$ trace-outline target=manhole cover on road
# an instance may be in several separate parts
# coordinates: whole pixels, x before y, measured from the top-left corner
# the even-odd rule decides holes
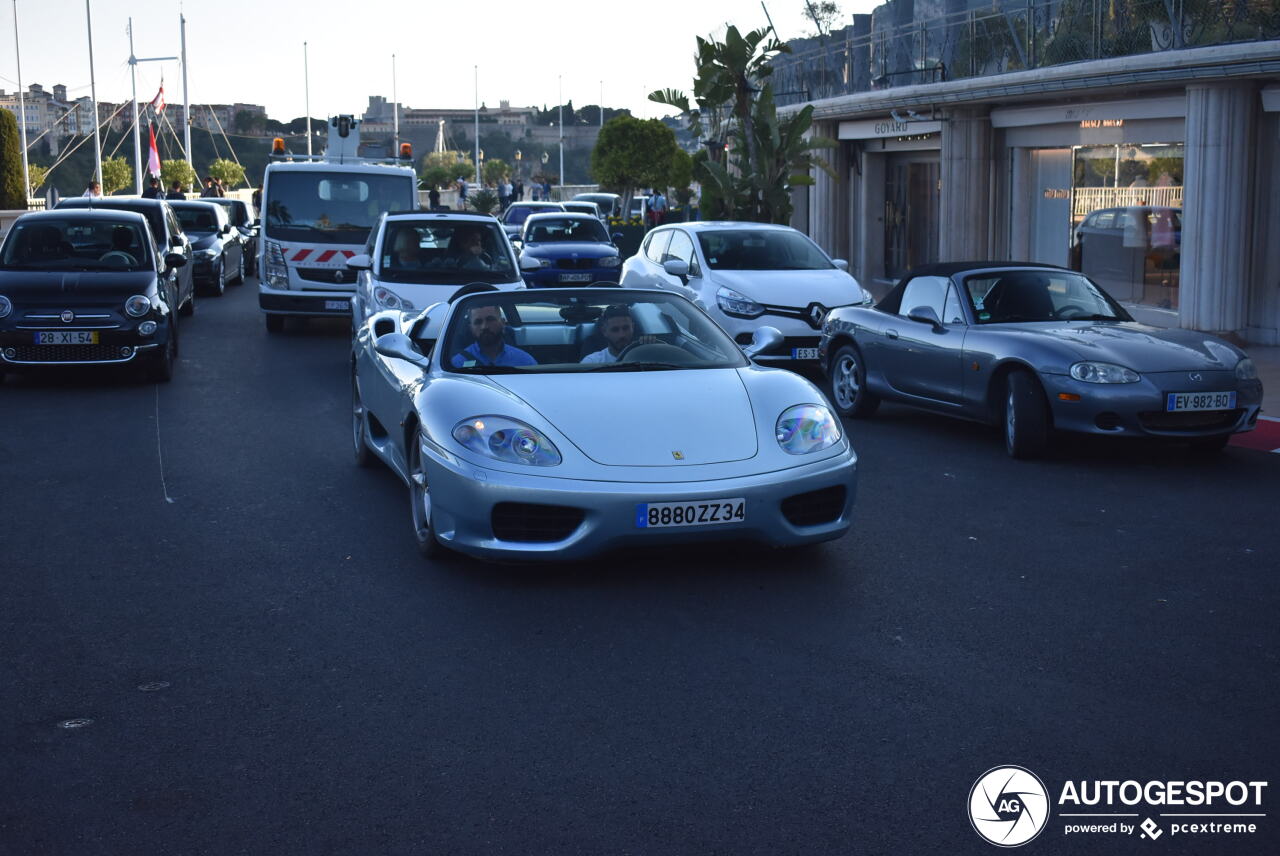
[[[161,681],[156,681],[142,684],[138,686],[138,689],[143,692],[155,692],[169,687],[171,685],[167,682]]]
[[[77,718],[63,721],[58,724],[60,728],[67,729],[75,729],[84,727],[92,724],[93,720],[88,718]]]

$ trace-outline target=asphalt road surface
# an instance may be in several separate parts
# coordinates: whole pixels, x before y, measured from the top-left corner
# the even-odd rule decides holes
[[[0,854],[688,854],[995,853],[969,823],[969,789],[989,767],[1017,763],[1039,774],[1054,798],[1066,780],[1268,780],[1255,835],[1067,836],[1056,813],[1026,853],[1276,853],[1280,848],[1276,779],[1280,754],[1280,528],[1275,525],[1280,456],[1235,447],[1206,458],[1180,448],[1077,439],[1043,462],[1010,461],[995,431],[886,405],[872,421],[846,424],[861,458],[856,528],[844,539],[797,555],[743,547],[641,552],[549,568],[419,559],[411,542],[405,489],[387,469],[358,470],[349,459],[348,329],[326,321],[267,335],[252,283],[202,301],[184,329],[176,380],[157,387],[120,372],[6,378],[0,399]]]

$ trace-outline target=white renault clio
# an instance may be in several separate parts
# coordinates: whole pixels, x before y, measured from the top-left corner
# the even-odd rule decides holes
[[[515,252],[498,221],[490,215],[458,212],[418,212],[386,215],[372,231],[364,252],[349,259],[346,266],[358,273],[352,304],[353,331],[358,330],[368,316],[384,310],[417,311],[437,302],[446,301],[461,287],[479,282],[504,291],[525,288]]]
[[[817,365],[820,334],[827,312],[837,307],[870,302],[870,297],[847,271],[847,261],[831,258],[808,237],[788,226],[745,222],[694,222],[672,224],[655,229],[647,235],[636,255],[624,261],[620,283],[623,288],[660,288],[680,293],[702,306],[739,344],[750,344],[755,329],[768,325],[781,331],[785,341],[755,358],[758,362],[785,365]]]

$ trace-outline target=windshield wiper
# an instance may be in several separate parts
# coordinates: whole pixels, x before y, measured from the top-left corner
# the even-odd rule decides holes
[[[1094,314],[1074,316],[1064,320],[1073,321],[1120,321],[1121,319],[1114,315],[1105,315],[1096,313]]]
[[[630,362],[620,363],[616,362],[608,364],[603,364],[591,370],[600,372],[611,371],[638,371],[661,370],[675,370],[691,368],[690,366],[669,363],[653,362]]]

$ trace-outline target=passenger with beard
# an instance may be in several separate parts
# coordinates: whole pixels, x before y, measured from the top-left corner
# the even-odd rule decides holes
[[[451,358],[454,368],[468,368],[480,366],[521,366],[536,365],[537,361],[528,353],[505,343],[504,334],[506,323],[500,308],[496,306],[476,306],[468,309],[468,322],[470,330],[476,341]]]

